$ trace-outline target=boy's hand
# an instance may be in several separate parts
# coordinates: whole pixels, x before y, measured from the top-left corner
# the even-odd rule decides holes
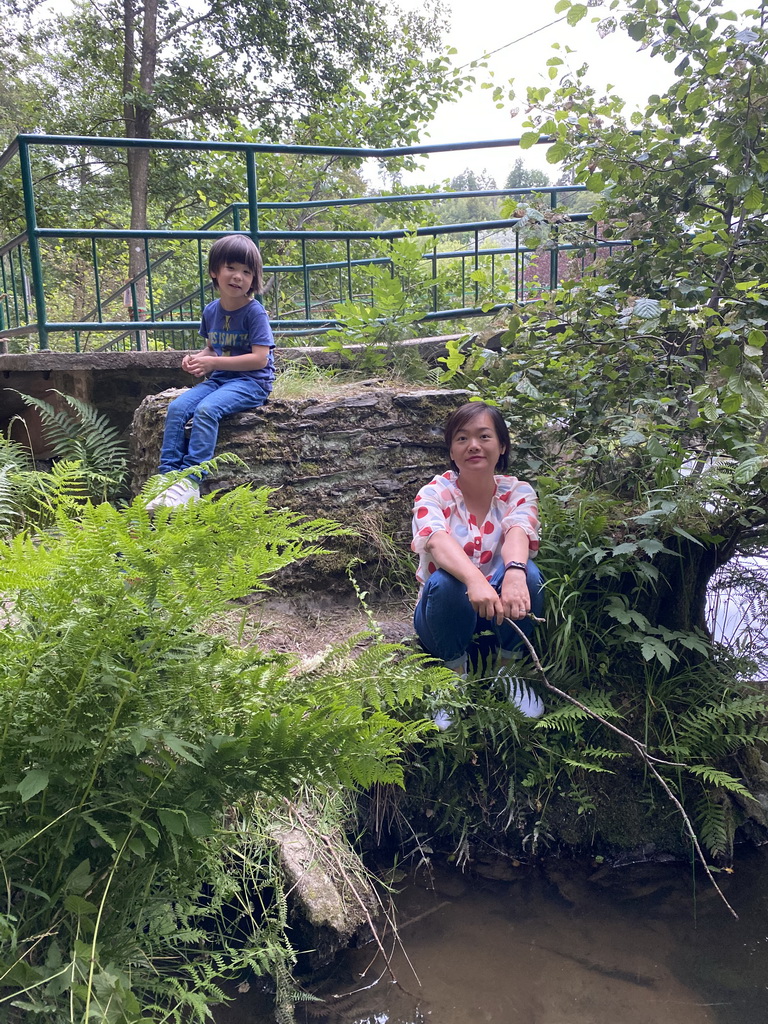
[[[210,355],[203,353],[193,353],[184,357],[182,361],[182,368],[193,375],[199,377],[203,377],[208,373],[215,369],[215,364],[218,359],[216,355]]]

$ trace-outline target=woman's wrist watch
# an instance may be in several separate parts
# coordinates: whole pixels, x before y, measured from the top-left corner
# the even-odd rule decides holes
[[[511,560],[506,562],[504,568],[505,573],[512,569],[521,570],[527,573],[527,566],[525,562],[515,560]]]

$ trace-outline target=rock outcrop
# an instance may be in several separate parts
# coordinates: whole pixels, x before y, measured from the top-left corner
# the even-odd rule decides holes
[[[413,499],[419,487],[448,466],[442,432],[446,415],[469,397],[462,391],[404,389],[356,384],[340,387],[333,397],[272,400],[260,409],[223,419],[216,454],[228,452],[239,456],[243,465],[227,465],[207,480],[203,490],[230,489],[240,484],[274,487],[273,504],[290,508],[309,517],[328,517],[355,531],[354,537],[333,540],[333,555],[311,560],[302,574],[304,586],[323,589],[333,580],[344,579],[344,569],[351,559],[360,559],[370,567],[366,583],[375,582],[376,568],[392,550],[406,554],[410,540],[410,519]],[[145,398],[135,413],[131,435],[134,492],[138,491],[157,468],[167,405],[180,392],[171,389]]]

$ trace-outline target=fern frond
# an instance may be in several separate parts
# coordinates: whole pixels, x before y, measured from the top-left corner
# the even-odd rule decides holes
[[[723,803],[705,794],[696,804],[695,813],[696,829],[698,837],[704,846],[713,857],[729,857],[732,849],[733,837]]]
[[[51,404],[39,398],[19,393],[27,405],[37,409],[46,431],[46,436],[56,459],[80,464],[87,495],[103,500],[117,493],[125,477],[127,469],[127,451],[117,429],[111,425],[107,417],[92,406],[74,397],[51,389],[63,399],[69,408],[57,411]]]
[[[612,770],[596,762],[591,761],[579,760],[563,756],[562,762],[572,768],[594,773],[604,773],[613,774]]]
[[[686,765],[686,770],[696,777],[701,779],[713,786],[752,799],[752,795],[742,782],[724,771],[715,768],[709,765],[693,764],[695,765]]]
[[[554,730],[559,729],[572,733],[578,729],[579,724],[590,719],[590,714],[573,704],[565,704],[548,712],[546,716],[537,723],[537,729]],[[580,697],[582,702],[593,712],[608,720],[619,720],[623,717],[622,713],[614,707],[607,695],[595,693]]]

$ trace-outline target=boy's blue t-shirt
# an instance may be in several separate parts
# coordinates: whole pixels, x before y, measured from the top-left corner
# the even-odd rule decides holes
[[[268,360],[263,368],[250,371],[235,371],[217,370],[210,374],[210,379],[223,380],[238,377],[254,379],[271,389],[275,374],[273,352],[275,344],[267,313],[263,306],[255,299],[236,311],[228,311],[222,307],[220,299],[216,299],[204,308],[199,334],[217,355],[226,357],[251,354],[253,345],[269,346]]]

